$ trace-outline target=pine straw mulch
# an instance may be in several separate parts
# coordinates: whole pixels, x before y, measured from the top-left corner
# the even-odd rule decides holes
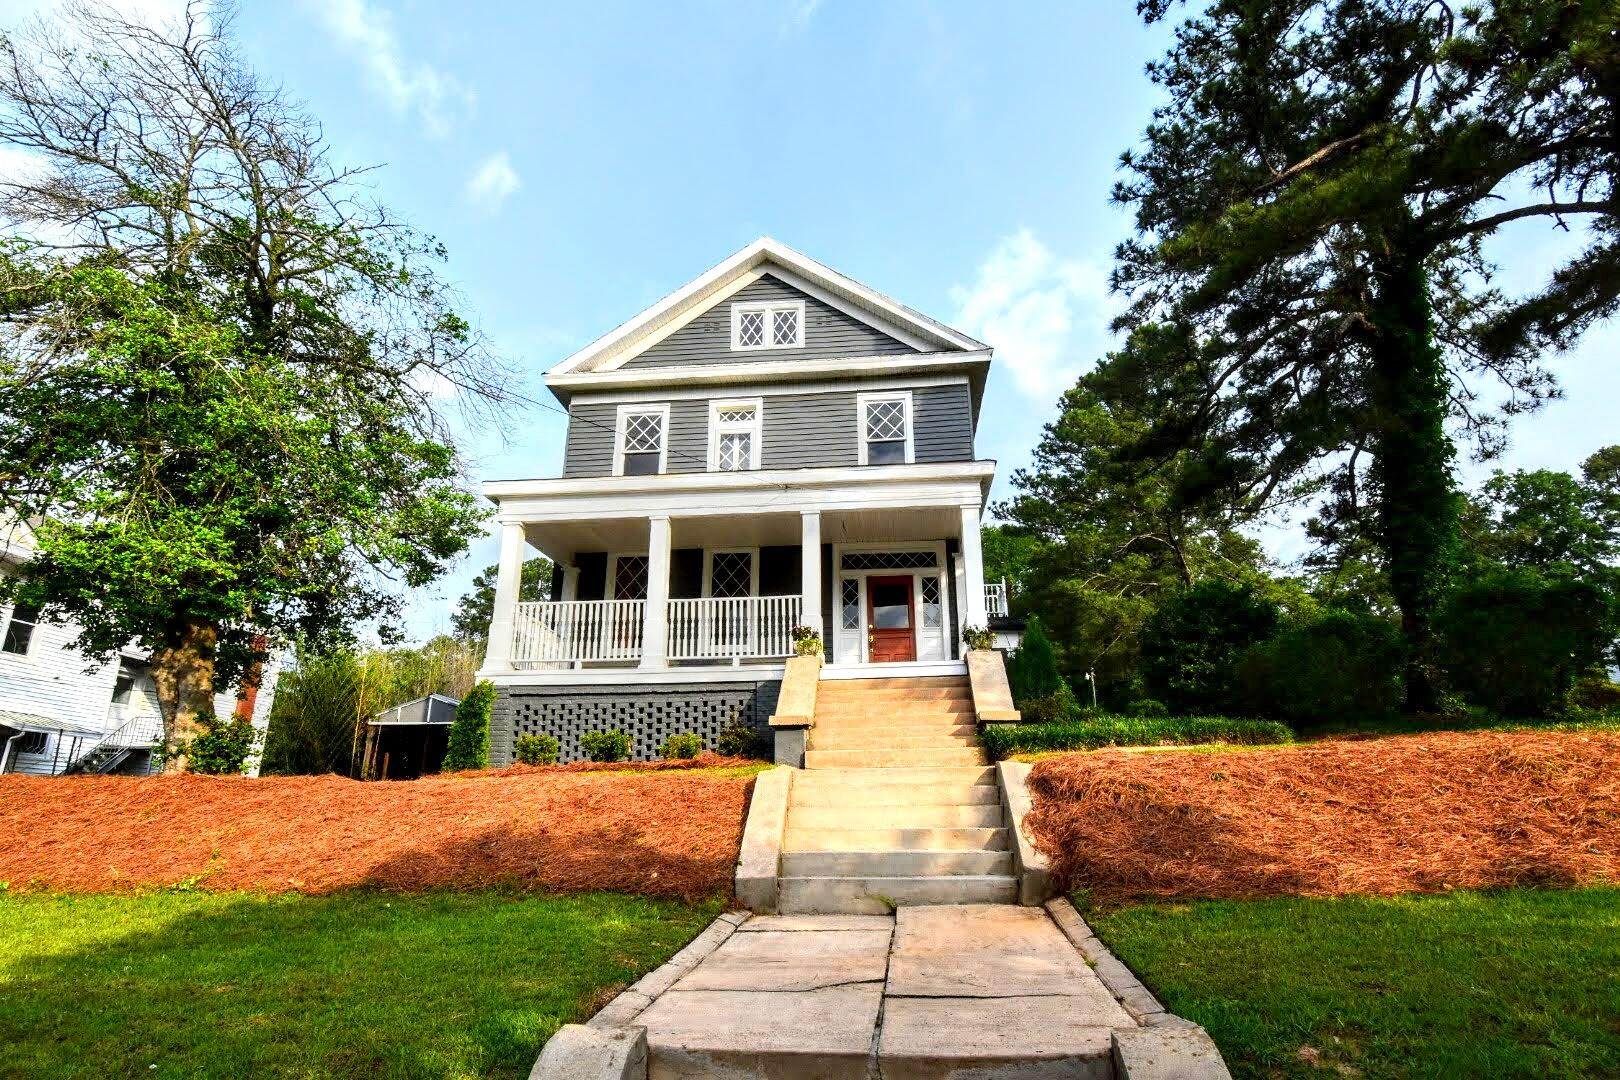
[[[1566,885],[1620,880],[1620,733],[1485,732],[1432,734],[1321,743],[1286,750],[1213,753],[1139,753],[1108,751],[1044,759],[1030,773],[1034,806],[1025,827],[1065,887],[1087,889],[1100,899],[1368,894],[1524,885]]]
[[[0,879],[14,888],[107,891],[185,884],[208,889],[325,892],[358,886],[410,891],[438,888],[471,889],[498,886],[561,892],[604,890],[695,899],[729,891],[753,778],[639,765],[620,775],[601,775],[598,766],[521,767],[399,782],[361,782],[341,777],[0,777]],[[702,765],[741,763],[710,757]]]

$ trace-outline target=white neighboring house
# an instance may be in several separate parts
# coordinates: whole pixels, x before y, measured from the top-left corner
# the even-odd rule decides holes
[[[37,621],[36,612],[10,604],[0,606],[0,772],[50,776],[70,771],[145,773],[151,770],[151,748],[161,734],[161,722],[146,651],[131,646],[115,661],[96,664],[71,647],[79,632],[75,625]],[[263,732],[273,703],[280,658],[274,655],[266,665],[261,687],[243,707],[251,709],[252,724]],[[0,572],[33,558],[33,538],[25,526],[12,526],[0,541]],[[226,716],[240,704],[232,690],[215,695],[216,714]],[[254,759],[250,772],[256,776],[259,763]]]

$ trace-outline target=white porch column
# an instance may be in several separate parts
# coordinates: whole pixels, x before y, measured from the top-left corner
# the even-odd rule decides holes
[[[801,511],[801,588],[802,596],[801,623],[821,633],[823,629],[821,565],[820,511]]]
[[[663,515],[649,517],[648,577],[640,668],[662,668],[666,666],[669,585],[671,554],[671,532],[669,516]]]
[[[980,528],[980,508],[977,503],[961,505],[961,531],[960,540],[964,582],[964,603],[963,608],[967,625],[984,628],[987,624],[984,590],[982,547]]]
[[[579,568],[575,565],[564,565],[561,595],[558,599],[562,601],[572,601],[577,600]]]
[[[524,525],[516,522],[504,522],[501,528],[501,541],[497,569],[497,577],[488,644],[483,669],[494,672],[512,671],[511,652],[513,642],[515,606],[519,597],[525,545]]]

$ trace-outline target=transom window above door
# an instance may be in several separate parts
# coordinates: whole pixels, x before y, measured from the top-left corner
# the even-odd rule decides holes
[[[732,350],[759,350],[802,347],[804,343],[804,320],[805,310],[803,301],[782,301],[765,303],[737,303],[732,306]]]
[[[740,471],[758,468],[762,415],[762,402],[758,399],[736,401],[717,401],[711,403],[710,433],[710,469],[718,471]]]
[[[619,408],[616,434],[615,475],[654,475],[665,471],[669,408],[663,404],[650,406],[623,406]]]
[[[861,436],[859,450],[859,465],[904,464],[913,462],[911,396],[909,392],[859,394],[857,398]]]

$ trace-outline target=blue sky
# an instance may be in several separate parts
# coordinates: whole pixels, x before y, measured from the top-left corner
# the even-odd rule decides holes
[[[382,165],[371,177],[379,198],[445,242],[470,314],[541,398],[541,371],[761,234],[770,236],[990,343],[998,352],[977,439],[980,455],[1000,460],[997,498],[1053,413],[1057,394],[1110,345],[1105,326],[1116,304],[1105,287],[1113,246],[1129,232],[1129,218],[1107,202],[1119,152],[1136,141],[1156,97],[1141,68],[1164,48],[1167,32],[1139,24],[1132,4],[688,0],[678,3],[442,3],[414,0],[247,0],[236,23],[243,54],[323,120],[336,160]],[[1614,436],[1616,334],[1611,326],[1556,363],[1569,397],[1517,426],[1508,466],[1570,468]],[[557,474],[565,418],[533,407],[468,441],[476,480]],[[418,637],[446,628],[453,601],[495,551],[487,537],[453,575],[413,599],[409,630]],[[1554,241],[1533,223],[1497,245],[1510,278],[1531,273]],[[1298,553],[1292,533],[1276,528],[1266,534],[1279,556]],[[0,0],[0,25],[42,4]],[[160,16],[175,0],[127,0]]]

